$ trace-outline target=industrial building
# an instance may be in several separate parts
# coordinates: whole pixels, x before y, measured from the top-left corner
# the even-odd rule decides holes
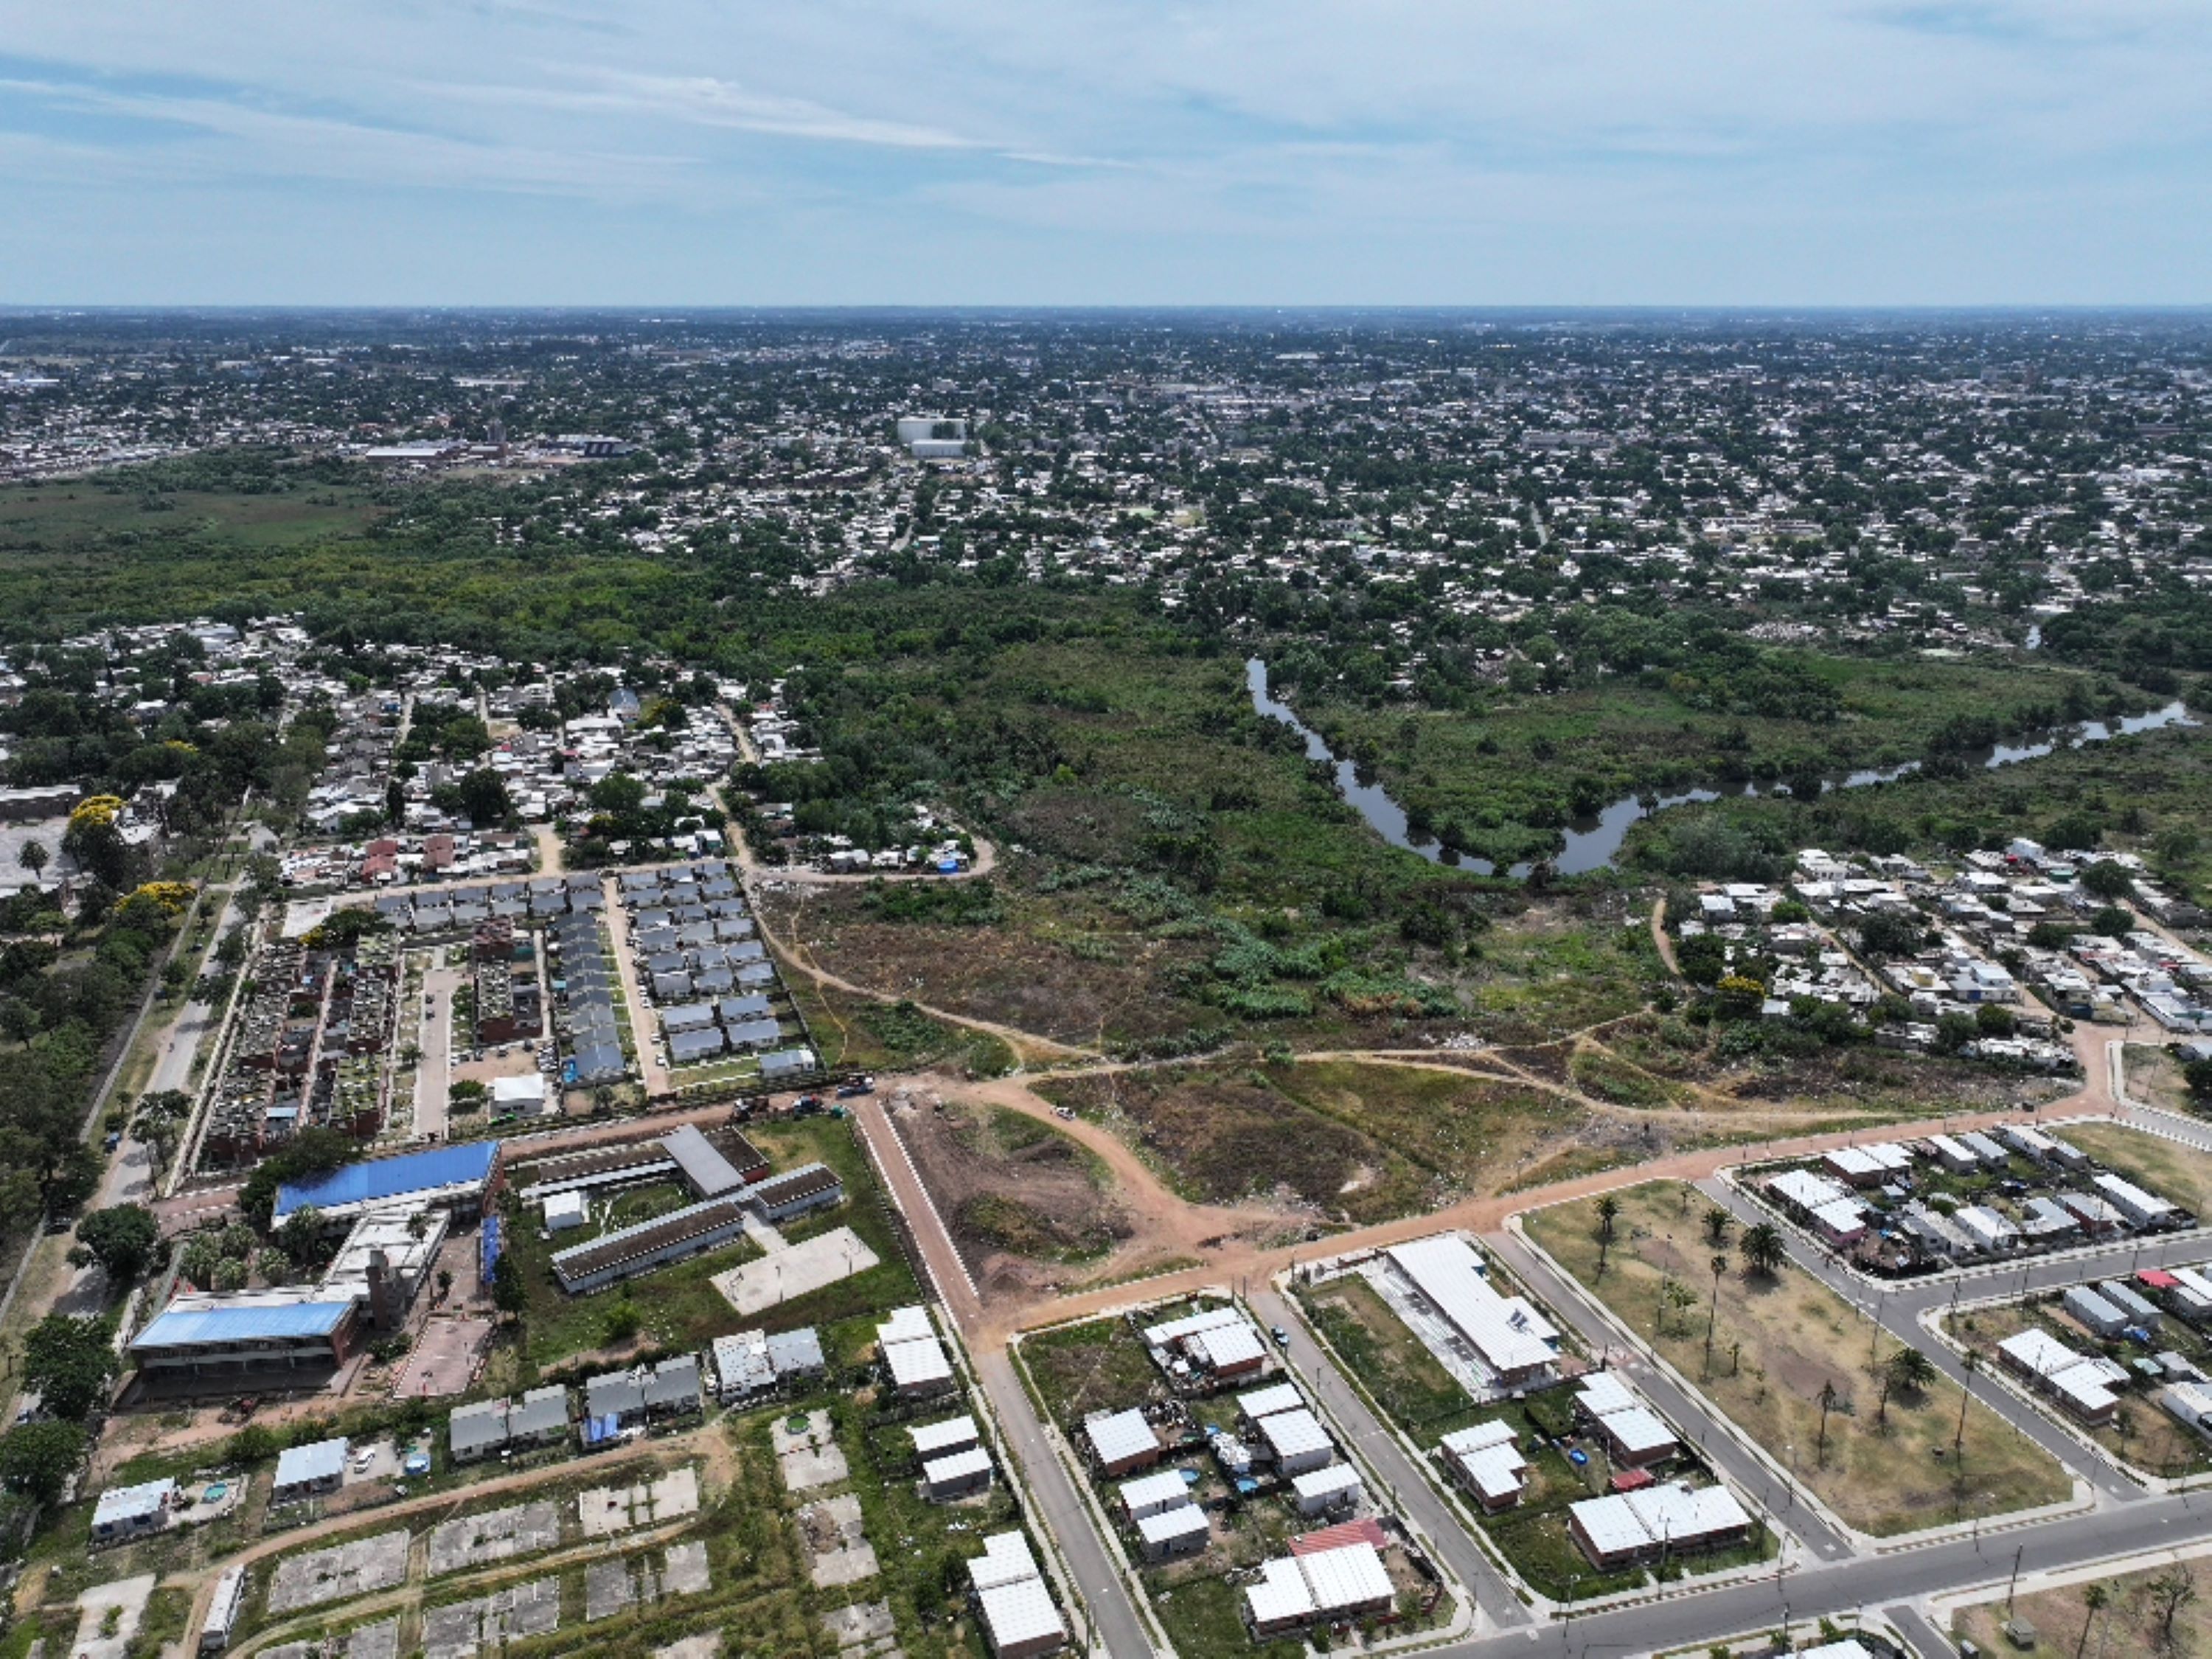
[[[1560,1334],[1524,1297],[1501,1297],[1488,1281],[1481,1257],[1462,1239],[1449,1233],[1389,1248],[1384,1253],[1392,1271],[1412,1290],[1419,1294],[1466,1346],[1470,1355],[1502,1386],[1518,1387],[1549,1373],[1556,1364]]]
[[[725,1197],[694,1205],[555,1253],[550,1262],[565,1291],[584,1295],[663,1265],[712,1249],[741,1235],[745,1220],[742,1206]]]
[[[178,1296],[128,1345],[127,1353],[149,1383],[217,1382],[228,1385],[278,1379],[288,1386],[321,1380],[337,1369],[359,1345],[364,1323],[357,1304],[349,1297],[329,1297],[319,1291],[289,1290],[210,1295],[191,1293]]]
[[[295,1211],[312,1206],[327,1226],[349,1223],[370,1210],[438,1208],[450,1211],[457,1220],[474,1219],[495,1186],[499,1171],[499,1142],[483,1141],[444,1146],[343,1166],[324,1176],[280,1186],[272,1220],[280,1224]]]

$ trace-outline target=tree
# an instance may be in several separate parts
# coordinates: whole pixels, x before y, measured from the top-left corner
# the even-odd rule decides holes
[[[1706,1370],[1710,1375],[1717,1317],[1717,1300],[1721,1280],[1728,1267],[1729,1259],[1726,1254],[1716,1252],[1711,1258],[1713,1282],[1707,1335],[1705,1342],[1705,1361]]]
[[[2193,1098],[2200,1104],[2212,1105],[2212,1059],[2188,1061],[2182,1069],[2185,1081]]]
[[[1961,1353],[1960,1360],[1966,1375],[1961,1392],[1961,1401],[1953,1449],[1954,1460],[1962,1454],[1964,1425],[1971,1397],[1973,1377],[1982,1363],[1979,1351],[1969,1348]]]
[[[1607,1255],[1615,1235],[1620,1207],[1620,1200],[1614,1194],[1608,1193],[1599,1196],[1595,1205],[1601,1253],[1597,1273],[1601,1278],[1606,1270]]]
[[[1716,1249],[1725,1248],[1735,1219],[1729,1211],[1716,1204],[1707,1210],[1704,1218],[1704,1231],[1706,1242]]]
[[[1956,1011],[1941,1014],[1936,1023],[1936,1051],[1946,1054],[1957,1054],[1978,1036],[1978,1028],[1973,1017]]]
[[[50,853],[42,842],[34,838],[25,842],[20,849],[17,857],[17,862],[32,876],[34,884],[50,860]]]
[[[117,1368],[109,1328],[102,1319],[51,1313],[32,1328],[25,1340],[23,1373],[26,1385],[39,1391],[42,1404],[52,1416],[74,1423],[82,1421],[102,1401]]]
[[[511,1255],[502,1253],[495,1261],[492,1276],[491,1295],[495,1307],[501,1312],[518,1318],[525,1312],[528,1301],[526,1287],[519,1268]]]
[[[2081,1659],[2089,1635],[2099,1615],[2109,1602],[2110,1592],[2103,1583],[2093,1582],[2084,1589],[2083,1602],[2087,1615],[2081,1636],[2077,1642],[2076,1659]]]
[[[1893,1393],[1921,1393],[1938,1374],[1933,1363],[1918,1349],[1905,1346],[1892,1354],[1881,1367],[1877,1421],[1886,1425],[1887,1402]]]
[[[1832,1381],[1824,1381],[1818,1400],[1820,1413],[1816,1445],[1816,1467],[1825,1464],[1826,1425],[1830,1413],[1840,1397]]]
[[[55,1502],[83,1462],[89,1443],[85,1431],[73,1421],[44,1420],[18,1425],[0,1438],[0,1485],[24,1492],[41,1504]]]
[[[1882,910],[1868,916],[1858,928],[1861,949],[1872,957],[1883,957],[1909,956],[1919,949],[1927,931],[1918,916]]]
[[[2078,878],[2081,888],[2096,896],[2116,903],[2128,897],[2133,891],[2132,879],[2127,869],[2115,860],[2105,859],[2087,863],[2081,869]]]
[[[501,823],[513,815],[513,805],[504,781],[496,771],[480,768],[462,777],[458,787],[462,806],[472,823],[480,829]]]
[[[302,1205],[289,1214],[273,1234],[274,1241],[291,1261],[304,1267],[320,1262],[328,1253],[321,1212],[313,1205]]]
[[[2198,1589],[2189,1567],[2178,1563],[2147,1585],[2148,1597],[2160,1619],[2162,1642],[2170,1647],[2173,1642],[2173,1624],[2181,1609],[2197,1600]]]
[[[84,1216],[76,1226],[76,1246],[70,1252],[71,1261],[78,1265],[96,1261],[105,1273],[111,1286],[118,1288],[138,1278],[153,1259],[159,1243],[159,1224],[151,1211],[138,1204],[125,1204],[94,1211]]]
[[[1787,1243],[1778,1226],[1770,1222],[1760,1222],[1745,1230],[1739,1240],[1739,1250],[1749,1271],[1766,1277],[1775,1277],[1787,1259]]]

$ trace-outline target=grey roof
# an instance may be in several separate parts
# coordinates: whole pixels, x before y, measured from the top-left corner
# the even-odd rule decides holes
[[[509,1413],[509,1432],[516,1437],[534,1437],[564,1429],[568,1422],[568,1389],[558,1385],[550,1385],[527,1391]]]
[[[449,1417],[448,1433],[451,1449],[458,1455],[485,1448],[505,1445],[509,1435],[509,1405],[505,1399],[476,1402],[454,1408]]]
[[[720,1001],[718,1012],[725,1025],[732,1025],[769,1013],[773,1006],[770,999],[764,994],[751,994],[727,998]]]
[[[817,1329],[810,1327],[771,1334],[768,1340],[769,1358],[777,1376],[821,1370],[824,1368],[824,1358]]]
[[[702,1030],[671,1032],[667,1039],[672,1063],[678,1063],[708,1058],[723,1053],[726,1047],[725,1036],[719,1028],[708,1027]]]
[[[746,986],[763,986],[776,983],[776,974],[772,965],[765,962],[747,964],[736,970],[735,980],[737,984]]]
[[[739,1048],[771,1047],[781,1039],[781,1027],[776,1020],[769,1018],[745,1022],[729,1027],[728,1036],[732,1046]]]
[[[714,1024],[716,1012],[712,1003],[702,1001],[665,1007],[661,1010],[661,1018],[665,1027],[671,1031],[695,1030]]]
[[[274,1482],[278,1490],[302,1484],[342,1476],[349,1448],[347,1438],[342,1437],[286,1449],[280,1454]]]
[[[818,1063],[812,1050],[804,1046],[763,1054],[760,1063],[763,1076],[798,1073],[817,1069]]]
[[[638,1376],[628,1370],[602,1374],[590,1378],[586,1382],[586,1409],[589,1417],[618,1416],[642,1411],[646,1396]]]
[[[684,1123],[660,1139],[660,1144],[677,1164],[687,1182],[700,1198],[711,1198],[744,1185],[741,1174],[696,1126]]]
[[[700,995],[716,996],[731,991],[734,988],[735,981],[731,969],[724,965],[702,969],[692,975],[692,986]]]
[[[683,1354],[661,1361],[647,1376],[643,1392],[648,1409],[670,1407],[695,1407],[698,1405],[701,1377],[696,1354]]]

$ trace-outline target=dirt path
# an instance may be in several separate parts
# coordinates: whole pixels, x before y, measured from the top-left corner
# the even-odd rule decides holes
[[[1654,945],[1670,975],[1679,979],[1681,975],[1673,942],[1665,927],[1666,912],[1666,898],[1662,893],[1655,902],[1650,919],[1650,929]]]
[[[563,850],[557,830],[550,823],[533,825],[532,832],[538,849],[539,863],[538,875],[544,878],[564,873]]]

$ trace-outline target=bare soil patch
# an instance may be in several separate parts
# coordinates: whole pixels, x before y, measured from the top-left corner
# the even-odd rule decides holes
[[[1090,1261],[1103,1257],[1131,1236],[1133,1229],[1104,1170],[1089,1153],[1049,1126],[1009,1109],[972,1102],[921,1097],[893,1112],[891,1119],[980,1291],[1030,1289],[1038,1268]]]

